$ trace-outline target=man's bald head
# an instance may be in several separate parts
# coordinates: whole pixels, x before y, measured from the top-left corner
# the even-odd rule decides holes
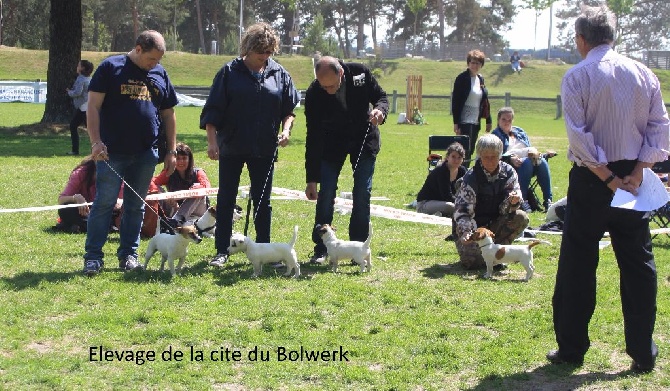
[[[315,68],[316,77],[323,90],[330,94],[335,94],[339,89],[341,85],[344,72],[344,70],[338,60],[339,59],[329,56],[324,56],[317,61]]]
[[[149,52],[155,49],[159,51],[164,53],[166,50],[166,46],[165,41],[162,35],[158,32],[154,30],[146,30],[141,33],[138,37],[136,41],[136,46],[140,46],[142,52]]]

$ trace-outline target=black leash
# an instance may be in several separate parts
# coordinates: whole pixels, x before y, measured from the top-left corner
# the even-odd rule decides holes
[[[266,176],[262,191],[260,197],[258,201],[258,205],[255,212],[253,217],[254,223],[256,219],[258,211],[260,208],[260,204],[262,200],[267,187],[268,180],[273,170],[274,164],[278,156],[278,151],[279,145],[278,141],[277,141],[274,153],[272,159],[270,167]],[[247,208],[246,211],[245,222],[244,235],[247,236],[249,223],[249,217],[252,203],[251,188],[248,194]]]
[[[146,211],[146,207],[158,216],[159,221],[163,222],[172,235],[177,235],[173,227],[162,217],[158,211],[153,209],[146,201],[146,200],[137,193],[125,180],[109,163],[108,161],[103,159],[103,160],[110,170],[116,174],[122,181],[126,187],[132,191],[144,204]],[[159,227],[157,227],[157,230],[160,231]]]

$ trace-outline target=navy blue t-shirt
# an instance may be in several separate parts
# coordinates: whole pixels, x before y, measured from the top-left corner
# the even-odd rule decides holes
[[[126,54],[112,56],[106,59],[99,65],[90,82],[89,91],[105,93],[100,113],[100,137],[110,153],[129,154],[135,154],[156,146],[157,142],[160,120],[160,110],[168,109],[178,104],[175,91],[168,77],[166,70],[159,64],[149,71],[145,71],[133,63]]]

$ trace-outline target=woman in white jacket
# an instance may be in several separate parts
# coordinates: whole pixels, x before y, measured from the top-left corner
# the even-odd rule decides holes
[[[88,95],[88,88],[93,70],[93,65],[90,61],[82,60],[78,63],[77,70],[77,77],[72,87],[66,90],[67,94],[72,98],[74,107],[74,113],[69,125],[71,136],[72,148],[68,155],[79,155],[79,139],[78,128],[82,123],[86,124],[86,115]]]

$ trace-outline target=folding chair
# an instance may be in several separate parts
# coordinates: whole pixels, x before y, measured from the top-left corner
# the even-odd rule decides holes
[[[652,222],[653,222],[659,226],[659,228],[668,228],[670,225],[670,201],[663,206],[656,210],[652,212],[650,217]],[[658,174],[666,174],[670,173],[670,159],[663,162],[657,163],[652,167],[652,171]],[[653,238],[654,238],[658,235],[654,235]]]
[[[428,162],[428,171],[434,169],[442,158],[442,154],[446,151],[447,147],[456,141],[461,144],[467,153],[470,147],[470,143],[469,136],[465,135],[455,135],[451,136],[443,135],[430,135],[428,140],[429,148],[427,160]]]
[[[539,184],[537,176],[533,176],[530,183],[528,193],[528,201],[532,211],[538,211],[547,212],[544,210],[542,202],[539,200],[541,199],[538,195],[538,190]],[[549,159],[557,155],[555,154],[551,154],[545,153],[541,155],[549,164]]]

